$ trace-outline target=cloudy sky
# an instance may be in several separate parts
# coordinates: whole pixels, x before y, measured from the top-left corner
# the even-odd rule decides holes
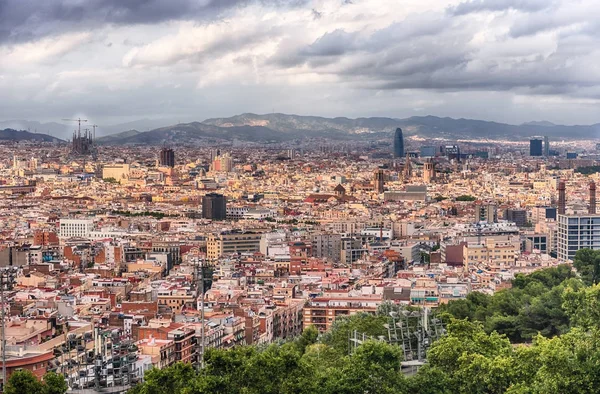
[[[600,4],[595,0],[131,0],[0,0],[0,119],[22,119],[52,121],[82,113],[98,122],[113,123],[143,118],[166,118],[187,121],[247,112],[265,113],[276,112],[330,116],[381,116],[402,117],[431,114],[441,116],[466,117],[515,123],[542,119],[565,124],[600,123]]]

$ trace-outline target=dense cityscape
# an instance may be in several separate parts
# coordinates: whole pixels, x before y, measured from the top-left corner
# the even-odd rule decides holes
[[[389,138],[372,143],[351,142],[340,146],[331,141],[295,141],[267,146],[102,146],[78,130],[70,143],[9,142],[2,144],[2,263],[4,275],[6,376],[25,368],[42,378],[49,370],[64,376],[70,390],[128,387],[142,381],[147,369],[168,367],[179,362],[202,365],[205,350],[274,343],[298,337],[308,326],[326,334],[340,318],[362,313],[375,313],[382,305],[413,306],[429,311],[475,292],[491,295],[510,286],[515,276],[572,262],[578,249],[597,247],[595,234],[600,228],[600,217],[596,212],[596,166],[600,153],[586,140],[568,150],[553,146],[548,137],[531,139],[514,146],[405,138],[400,127]],[[405,361],[421,366],[426,352],[405,352]]]
[[[591,394],[600,392],[600,183],[600,68],[599,1],[593,0],[0,0],[0,394]]]

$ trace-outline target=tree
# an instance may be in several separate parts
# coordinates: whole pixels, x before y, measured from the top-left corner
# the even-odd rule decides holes
[[[344,394],[367,393],[374,392],[379,393],[400,394],[407,391],[407,384],[401,372],[402,353],[399,347],[378,341],[368,340],[358,347],[353,354],[345,359],[344,367],[333,370],[322,392],[329,393]]]
[[[299,338],[295,342],[296,345],[301,354],[304,354],[307,347],[316,343],[319,335],[317,328],[313,325],[306,327]]]
[[[580,249],[575,254],[573,266],[576,268],[582,279],[587,285],[593,285],[598,284],[600,277],[600,250]]]
[[[558,337],[548,339],[541,337],[536,338],[535,345],[532,350],[535,354],[538,365],[534,365],[536,371],[527,385],[523,385],[528,389],[521,392],[541,394],[546,393],[568,393],[579,394],[595,392],[600,385],[600,371],[597,366],[600,355],[600,332],[596,329],[589,331],[574,327],[570,332]]]
[[[462,195],[455,198],[456,201],[471,202],[476,200],[476,197],[469,195]]]
[[[54,372],[49,372],[44,375],[43,382],[44,380],[44,391],[43,389],[44,394],[63,394],[67,392],[68,388],[65,378],[59,375]]]
[[[577,326],[587,330],[588,329],[600,327],[600,284],[589,287],[575,288],[571,286],[567,287],[563,294],[563,307],[570,319],[573,326]]]
[[[482,322],[484,329],[488,333],[495,331],[506,336],[513,343],[529,342],[539,333],[548,337],[559,335],[567,331],[569,326],[569,316],[563,308],[563,302],[562,295],[566,287],[580,288],[584,284],[578,279],[573,277],[572,269],[567,265],[562,265],[557,267],[537,271],[529,275],[517,275],[513,281],[512,288],[499,291],[492,296],[477,292],[472,292],[463,300],[452,301],[439,307],[440,312],[448,314],[455,318]]]
[[[31,371],[27,370],[20,370],[12,373],[8,380],[3,394],[21,394],[25,393],[30,394],[45,394],[44,385],[36,377]]]
[[[145,373],[144,384],[136,386],[131,392],[137,394],[163,394],[167,393],[178,394],[182,393],[184,388],[188,387],[193,381],[195,376],[195,372],[193,368],[190,364],[178,363],[170,367],[163,369],[152,369]]]

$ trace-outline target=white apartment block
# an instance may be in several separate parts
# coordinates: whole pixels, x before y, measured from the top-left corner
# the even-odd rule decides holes
[[[557,257],[559,261],[564,262],[574,259],[575,254],[580,249],[600,249],[600,215],[596,214],[587,214],[583,215],[558,215],[557,248]]]
[[[62,238],[80,237],[85,238],[89,238],[93,228],[94,223],[92,219],[60,219],[59,226],[59,236]]]

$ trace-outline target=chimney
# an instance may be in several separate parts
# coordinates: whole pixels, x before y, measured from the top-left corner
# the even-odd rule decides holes
[[[589,185],[589,214],[596,214],[596,185],[594,181],[591,181]]]
[[[562,180],[559,182],[558,189],[559,193],[558,208],[558,214],[562,214],[563,215],[565,214],[566,202],[566,187],[565,182],[566,181]]]

